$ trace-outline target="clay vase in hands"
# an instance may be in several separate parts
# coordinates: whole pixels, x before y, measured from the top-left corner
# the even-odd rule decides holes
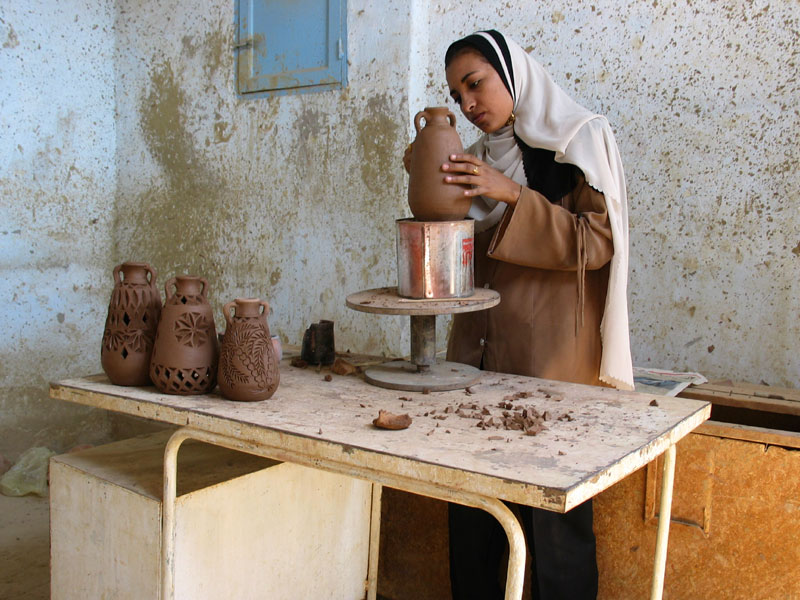
[[[161,310],[161,297],[156,285],[156,271],[146,263],[126,262],[116,266],[113,270],[114,286],[111,296],[101,346],[101,366],[112,383],[125,386],[139,386],[150,385],[149,369],[154,340]]]
[[[211,391],[216,385],[218,357],[217,339],[212,309],[207,299],[208,283],[204,278],[192,276],[178,276],[169,279],[165,285],[166,298],[156,336],[150,367],[150,377],[154,385],[164,393],[184,395],[202,394]]]
[[[415,116],[414,123],[417,133],[413,144],[410,165],[408,196],[409,209],[418,221],[443,221],[464,219],[468,212],[472,199],[463,195],[467,186],[460,184],[451,184],[443,182],[445,174],[440,167],[450,160],[449,155],[463,152],[463,147],[455,126],[455,116],[447,107],[427,107]],[[423,118],[426,124],[422,128]]]
[[[226,304],[223,308],[227,326],[221,346],[218,373],[218,382],[220,391],[225,398],[237,401],[259,401],[268,399],[273,395],[279,384],[279,361],[272,342],[267,321],[269,306],[267,302],[252,298],[235,300]]]

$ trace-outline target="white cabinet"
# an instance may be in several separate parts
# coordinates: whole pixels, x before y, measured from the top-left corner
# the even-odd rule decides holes
[[[176,506],[175,599],[272,599],[325,598],[349,600],[364,599],[367,574],[372,483],[287,463],[281,463],[188,440],[181,448],[178,459],[178,496]],[[168,432],[135,438],[51,459],[50,473],[51,533],[51,596],[52,600],[99,598],[159,599],[161,528],[162,463]]]

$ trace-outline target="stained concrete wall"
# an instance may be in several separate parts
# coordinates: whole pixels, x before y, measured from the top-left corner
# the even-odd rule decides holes
[[[800,57],[800,4],[796,1],[632,0],[568,1],[530,3],[430,2],[427,20],[430,30],[426,82],[428,99],[445,97],[441,60],[448,42],[478,29],[495,28],[509,35],[541,61],[560,85],[584,106],[607,116],[614,129],[626,169],[630,209],[631,264],[629,290],[633,357],[636,365],[699,371],[710,377],[793,386],[800,386],[800,209],[800,85],[796,74]],[[461,130],[465,139],[473,135],[467,123]]]
[[[12,458],[32,445],[48,445],[63,449],[74,443],[103,439],[108,429],[103,413],[52,402],[47,395],[47,381],[73,373],[98,372],[99,344],[108,295],[107,278],[113,265],[111,231],[116,183],[113,66],[115,12],[113,2],[71,0],[55,3],[13,1],[0,3],[0,305],[0,453]]]
[[[298,344],[308,324],[325,317],[336,321],[337,347],[379,352],[401,351],[400,338],[406,335],[399,317],[378,317],[354,312],[344,307],[347,293],[395,283],[394,220],[408,215],[405,199],[406,176],[399,158],[406,143],[408,56],[407,2],[348,2],[348,86],[343,90],[260,99],[241,98],[236,92],[233,17],[233,3],[227,0],[181,5],[137,1],[119,2],[116,66],[119,187],[114,235],[118,260],[136,258],[153,263],[165,278],[183,272],[202,275],[210,281],[212,301],[220,305],[236,297],[257,296],[271,303],[270,328],[286,342]]]
[[[239,98],[234,84],[233,1],[182,3],[139,1],[5,3],[0,7],[2,255],[3,330],[0,399],[0,453],[49,439],[62,447],[79,438],[109,433],[103,415],[47,401],[46,381],[70,374],[99,371],[99,343],[114,264],[126,260],[147,260],[158,269],[160,284],[173,274],[194,273],[209,279],[219,329],[224,328],[219,306],[236,296],[260,296],[271,303],[270,326],[285,342],[298,343],[306,325],[321,318],[335,319],[338,348],[392,354],[407,352],[408,324],[404,318],[355,313],[343,305],[347,293],[394,283],[394,219],[406,216],[406,177],[398,160],[411,135],[410,117],[423,106],[447,102],[441,60],[447,42],[476,29],[496,26],[536,53],[561,85],[583,104],[608,116],[616,131],[627,172],[631,209],[631,322],[635,363],[780,385],[800,385],[796,347],[800,245],[798,197],[797,3],[732,2],[508,3],[349,0],[348,5],[349,83],[345,90],[254,100]],[[466,142],[476,137],[462,118],[459,127]]]

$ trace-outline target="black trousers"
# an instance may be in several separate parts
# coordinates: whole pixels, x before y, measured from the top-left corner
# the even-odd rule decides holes
[[[532,560],[531,587],[533,600],[596,600],[598,584],[592,505],[591,499],[564,514],[518,505],[508,505],[519,510]],[[502,600],[505,593],[498,580],[503,557],[508,545],[506,535],[499,522],[489,512],[456,504],[449,504],[450,555],[450,572],[453,600]]]

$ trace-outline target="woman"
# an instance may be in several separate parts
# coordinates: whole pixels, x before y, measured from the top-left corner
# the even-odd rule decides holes
[[[491,310],[455,315],[448,351],[448,360],[470,364],[482,369],[633,390],[627,314],[627,205],[624,175],[614,137],[606,120],[576,104],[522,48],[496,31],[479,32],[451,44],[444,59],[450,95],[470,121],[485,133],[465,154],[453,155],[442,168],[446,182],[473,186],[464,193],[473,199],[469,216],[475,219],[475,284],[500,291],[501,303]],[[519,506],[533,559],[532,594],[540,600],[594,598],[598,590],[591,501],[563,515]],[[497,575],[506,536],[489,513],[452,504],[450,508],[451,580],[454,600],[503,598]]]

